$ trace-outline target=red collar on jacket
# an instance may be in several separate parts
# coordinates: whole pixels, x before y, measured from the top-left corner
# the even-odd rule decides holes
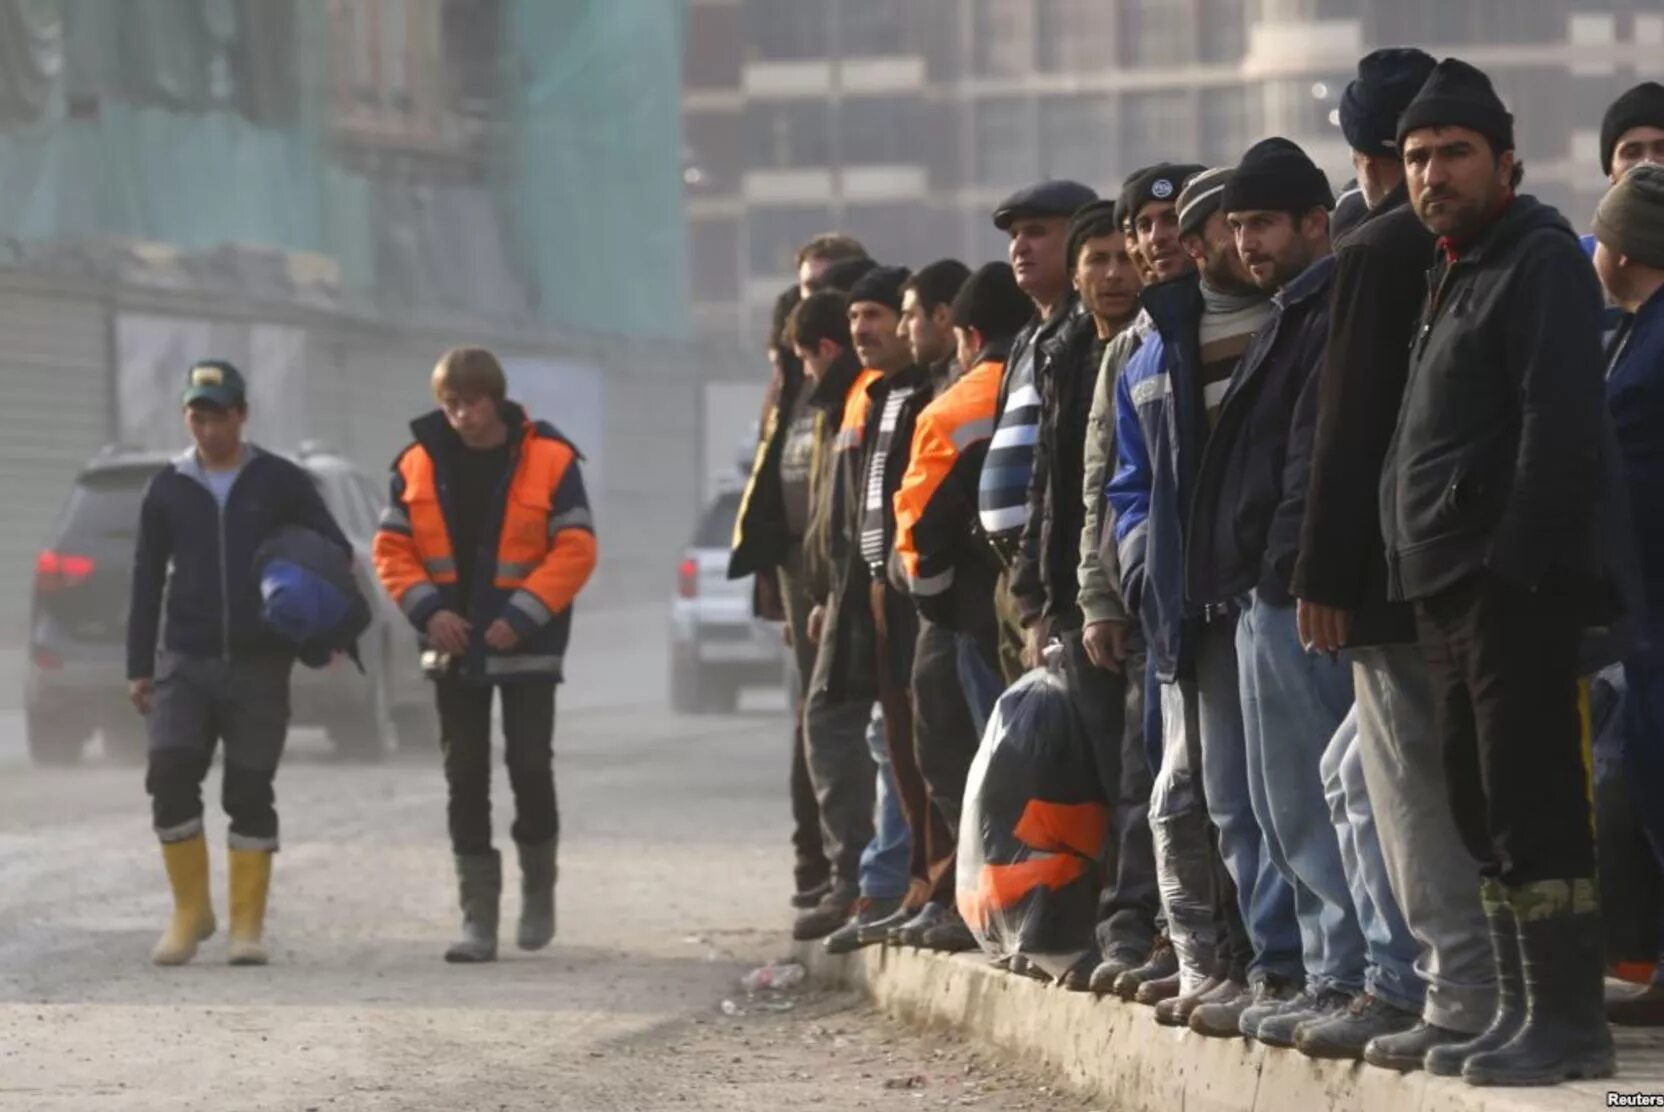
[[[1459,241],[1449,236],[1440,237],[1437,241],[1438,247],[1443,251],[1448,263],[1458,262],[1466,250],[1497,222],[1518,197],[1511,187],[1494,207],[1480,226],[1473,234]]]

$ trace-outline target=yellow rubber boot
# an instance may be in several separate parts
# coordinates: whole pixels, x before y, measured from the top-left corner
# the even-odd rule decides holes
[[[266,965],[269,959],[263,940],[263,927],[267,904],[273,854],[269,851],[234,850],[230,851],[229,885],[230,895],[230,913],[229,946],[230,964],[237,966]]]
[[[176,966],[188,962],[195,954],[200,942],[212,936],[217,928],[210,898],[208,849],[205,837],[199,833],[190,840],[162,844],[163,857],[174,899],[174,911],[170,924],[153,949],[152,958],[157,965]]]

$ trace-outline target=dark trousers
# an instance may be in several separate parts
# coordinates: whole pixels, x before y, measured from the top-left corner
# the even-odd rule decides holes
[[[228,660],[160,653],[147,729],[149,745],[145,787],[152,798],[153,826],[163,842],[185,841],[202,833],[204,811],[201,788],[212,764],[215,749],[223,744],[222,806],[229,817],[229,844],[233,849],[275,851],[279,844],[279,822],[275,807],[274,778],[286,739],[289,715],[289,687],[293,661],[287,655],[268,655]]]
[[[883,711],[885,740],[894,778],[911,838],[910,874],[914,888],[930,901],[952,905],[954,888],[955,839],[940,810],[932,803],[915,747],[913,693],[910,689],[917,623],[910,600],[893,592],[886,582],[874,582],[871,589],[876,638],[876,657],[879,701]]]
[[[1142,656],[1129,657],[1121,674],[1092,665],[1079,630],[1063,634],[1065,675],[1076,711],[1092,744],[1101,787],[1114,815],[1112,867],[1100,896],[1098,937],[1105,954],[1118,950],[1142,958],[1151,948],[1160,911],[1160,894],[1148,811],[1153,779],[1144,750],[1144,664]]]
[[[812,604],[804,592],[800,550],[794,549],[786,564],[778,570],[780,593],[792,641],[794,668],[789,786],[793,825],[794,883],[799,892],[812,890],[829,879],[830,869],[822,836],[820,810],[809,770],[805,718],[807,686],[814,667],[816,649],[807,636],[807,623]]]
[[[1419,639],[1434,684],[1436,721],[1443,751],[1454,818],[1466,848],[1481,864],[1482,873],[1512,887],[1544,880],[1593,877],[1595,868],[1589,782],[1587,716],[1579,685],[1577,608],[1572,593],[1551,582],[1531,592],[1485,571],[1415,605]]]
[[[527,845],[543,844],[558,837],[559,823],[554,780],[552,747],[555,724],[555,684],[553,680],[523,680],[494,687],[447,679],[436,681],[436,699],[440,720],[443,761],[449,794],[448,819],[453,851],[460,856],[485,855],[492,851],[491,785],[491,730],[493,698],[500,692],[504,737],[504,755],[515,802],[515,820],[510,831],[515,842]]]
[[[915,755],[931,806],[945,827],[949,856],[934,898],[953,907],[955,875],[954,857],[968,773],[979,747],[979,737],[959,677],[959,635],[948,629],[921,619],[913,663],[912,680],[915,708]]]

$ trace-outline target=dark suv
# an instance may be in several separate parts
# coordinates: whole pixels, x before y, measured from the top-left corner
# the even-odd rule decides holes
[[[125,678],[126,621],[139,510],[146,485],[172,456],[110,447],[81,470],[48,547],[37,557],[30,621],[29,661],[24,686],[29,753],[37,763],[64,764],[76,762],[93,733],[101,734],[107,755],[124,760],[140,760],[146,748],[144,723],[127,701]],[[322,726],[340,754],[364,760],[381,757],[398,737],[406,746],[435,742],[437,730],[427,685],[421,677],[415,641],[399,610],[376,581],[369,551],[384,495],[351,461],[313,445],[304,445],[292,456],[311,473],[333,515],[354,544],[360,583],[377,608],[372,625],[359,643],[366,675],[344,658],[323,669],[295,668],[292,705],[295,726]]]

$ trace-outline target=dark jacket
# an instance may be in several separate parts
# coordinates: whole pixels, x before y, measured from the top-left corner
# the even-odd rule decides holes
[[[1409,203],[1403,186],[1367,217],[1338,249],[1332,299],[1332,322],[1318,389],[1318,412],[1310,485],[1293,585],[1296,597],[1351,612],[1350,645],[1361,646],[1412,642],[1415,637],[1414,617],[1407,604],[1390,602],[1379,511],[1380,476],[1404,393],[1411,344],[1425,291],[1424,274],[1433,259],[1434,239]]]
[[[1599,581],[1601,562],[1595,517],[1603,492],[1602,300],[1597,281],[1569,225],[1556,210],[1522,195],[1455,261],[1441,252],[1428,276],[1429,295],[1414,348],[1400,415],[1381,479],[1381,525],[1386,545],[1391,598],[1419,600],[1443,591],[1484,568],[1530,590],[1554,573],[1581,583]]]
[[[914,649],[919,627],[919,614],[908,592],[907,575],[895,553],[896,522],[895,499],[911,460],[911,448],[919,414],[934,399],[936,378],[929,367],[916,365],[889,378],[877,381],[868,388],[870,403],[866,441],[867,463],[879,436],[882,413],[894,389],[911,386],[912,392],[902,403],[885,461],[882,484],[886,550],[890,555],[882,577],[889,586],[885,602],[888,651],[889,684],[904,689],[910,688]]]
[[[799,391],[808,387],[801,369],[788,365],[781,367],[777,389],[771,388],[772,399],[764,412],[760,439],[737,517],[727,576],[732,580],[772,571],[785,563],[797,538],[790,536],[779,470],[790,425],[789,418]]]
[[[1226,604],[1251,590],[1273,605],[1292,603],[1288,590],[1299,548],[1317,409],[1318,372],[1328,336],[1335,258],[1331,255],[1316,261],[1273,296],[1271,313],[1232,378],[1202,458],[1191,507],[1186,562],[1186,597],[1195,606]]]
[[[1200,456],[1208,435],[1205,403],[1199,383],[1201,368],[1199,327],[1205,309],[1198,276],[1192,275],[1147,288],[1140,297],[1155,329],[1128,363],[1116,387],[1116,470],[1107,487],[1121,576],[1121,592],[1129,612],[1139,615],[1148,644],[1149,664],[1164,683],[1191,672],[1199,612],[1185,601],[1184,556],[1186,517]]]
[[[837,489],[837,442],[844,410],[855,381],[863,372],[853,352],[846,352],[828,370],[826,376],[817,383],[805,382],[805,388],[812,390],[808,405],[817,412],[815,454],[811,469],[810,509],[803,544],[805,588],[812,602],[825,603],[830,596],[833,581],[834,549],[833,526],[842,523],[841,491]]]
[[[152,479],[143,498],[134,561],[127,647],[127,669],[130,680],[152,678],[165,594],[166,600],[165,650],[189,656],[226,658],[293,651],[261,621],[262,601],[255,561],[256,550],[285,526],[296,525],[315,531],[350,554],[352,547],[328,510],[311,476],[295,463],[252,446],[222,510],[204,481],[194,450],[183,453]]]
[[[1036,381],[1043,404],[1029,489],[1029,517],[1022,536],[1013,588],[1026,625],[1044,616],[1056,631],[1078,629],[1082,621],[1077,602],[1079,547],[1084,511],[1080,493],[1084,477],[1085,443],[1094,387],[1106,343],[1098,338],[1094,319],[1084,306],[1077,306],[1063,327],[1043,345],[1043,372]]]
[[[1618,454],[1637,541],[1639,566],[1643,580],[1648,626],[1655,637],[1664,629],[1664,512],[1664,430],[1664,289],[1660,289],[1632,317],[1625,317],[1613,342],[1613,355],[1606,390],[1608,406],[1615,428]],[[1653,644],[1654,649],[1664,651],[1664,645]]]
[[[337,652],[348,654],[363,672],[356,641],[369,628],[372,618],[370,603],[354,572],[352,556],[318,532],[301,526],[285,526],[261,546],[253,558],[263,597],[263,620],[292,646],[301,662],[313,668],[327,667]]]

